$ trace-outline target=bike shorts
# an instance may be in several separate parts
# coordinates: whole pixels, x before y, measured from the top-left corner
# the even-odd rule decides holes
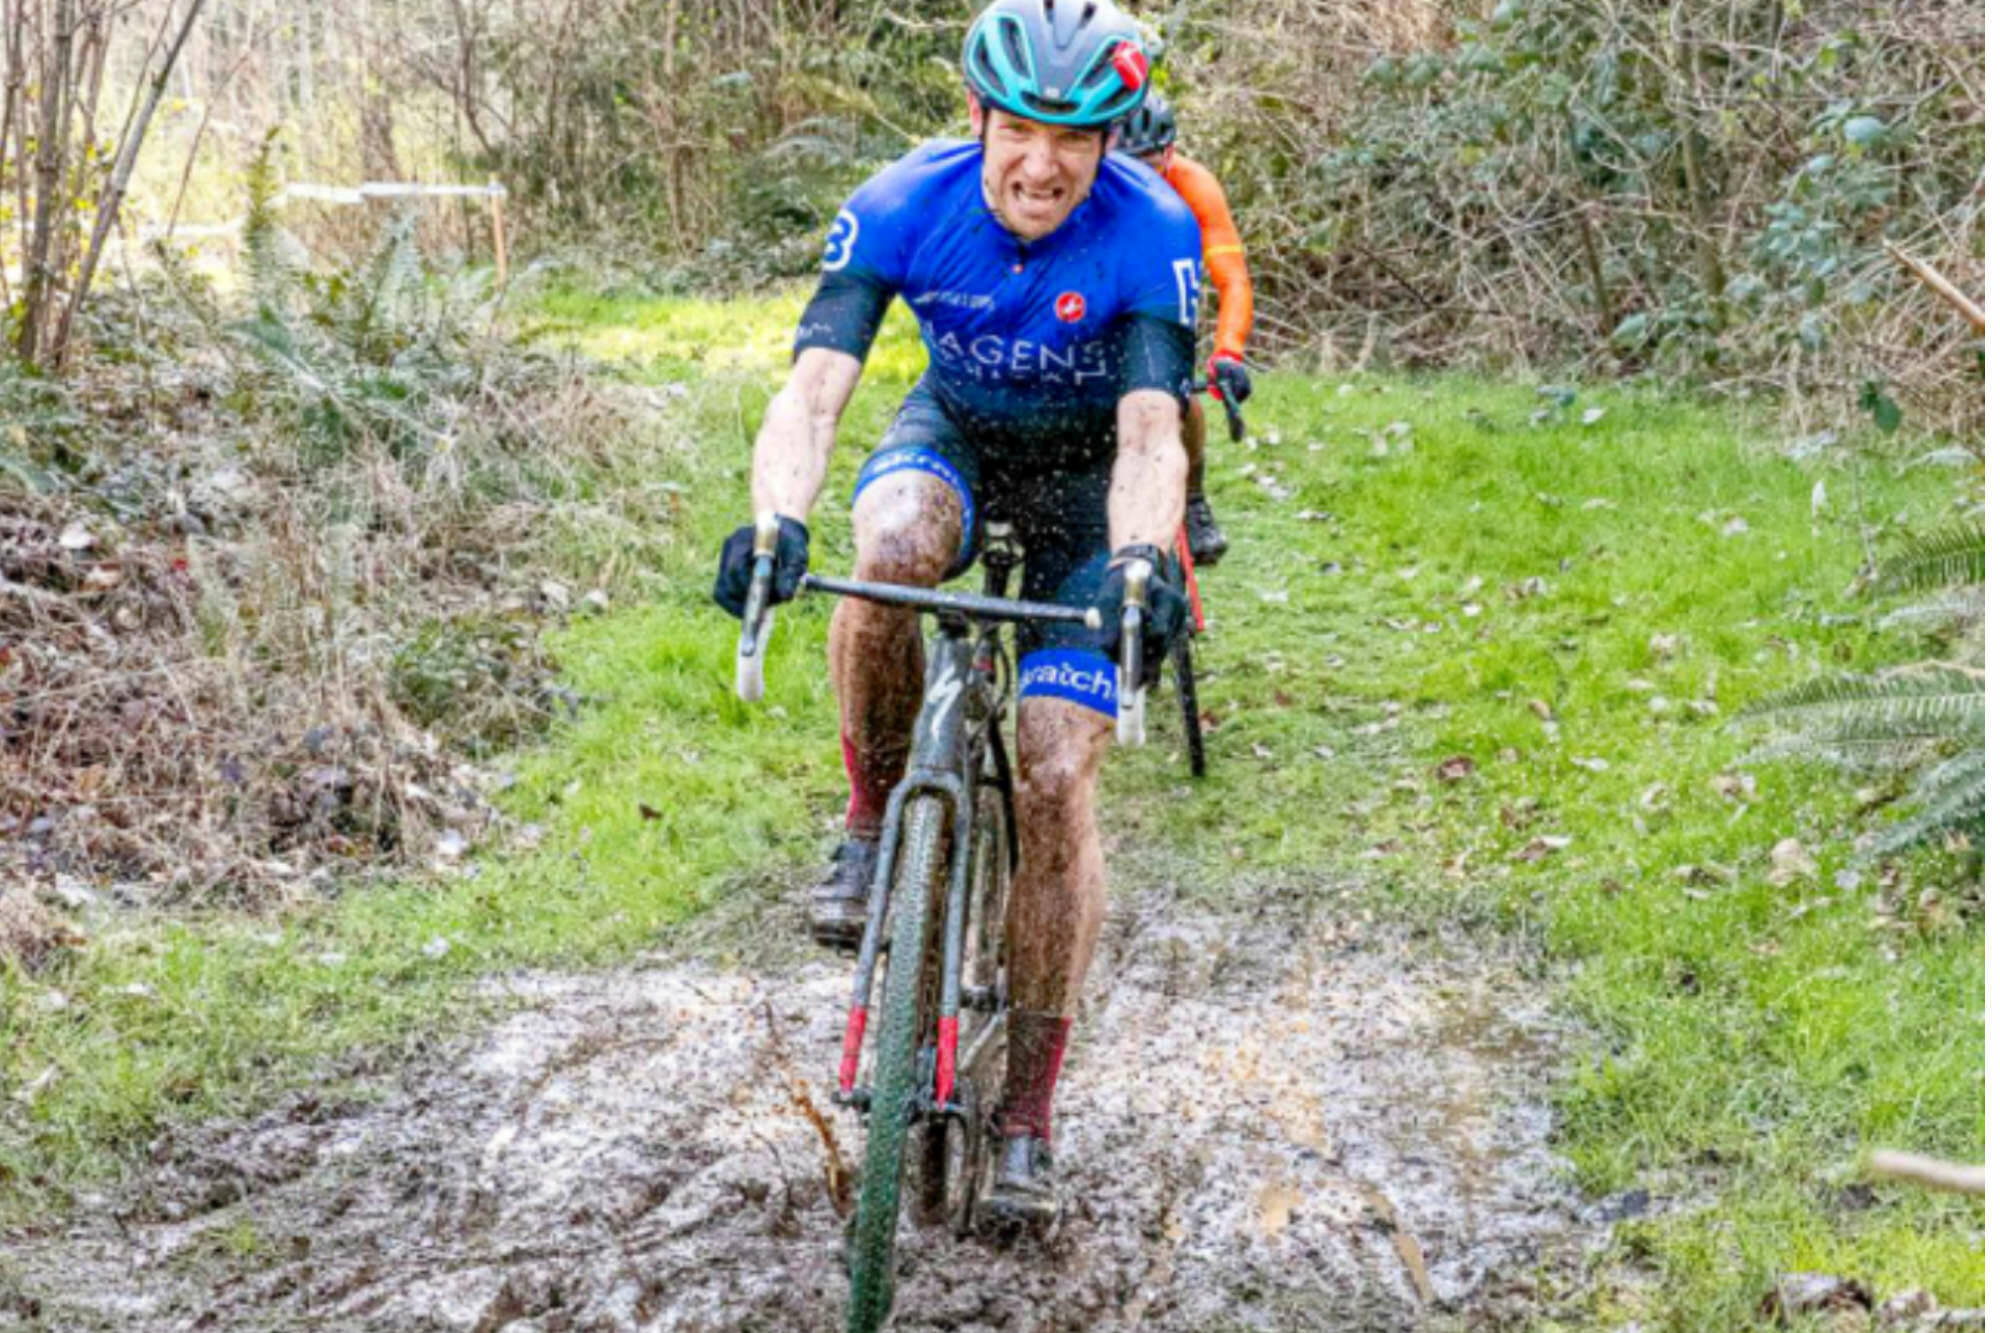
[[[1046,451],[1022,443],[980,439],[958,426],[921,380],[908,396],[883,439],[864,464],[852,495],[853,502],[877,479],[902,471],[919,470],[949,484],[961,500],[961,548],[947,579],[970,568],[980,548],[985,522],[1010,521],[1024,553],[1019,597],[1079,607],[1093,604],[1110,560],[1107,504],[1115,449],[1115,431]],[[1115,670],[1098,647],[1093,632],[1078,624],[1022,624],[1015,631],[1024,697],[1056,696],[1113,716],[1116,711]]]

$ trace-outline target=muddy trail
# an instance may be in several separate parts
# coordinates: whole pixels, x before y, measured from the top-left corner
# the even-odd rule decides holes
[[[858,1159],[859,1123],[830,1104],[848,975],[789,931],[796,885],[750,891],[627,971],[494,980],[516,1008],[430,1066],[403,1070],[369,1097],[339,1101],[303,1093],[255,1120],[205,1125],[161,1140],[148,1178],[120,1194],[89,1201],[56,1232],[15,1247],[0,1267],[0,1330],[446,1330],[475,1333],[837,1329],[846,1295],[826,1145],[799,1098],[825,1113],[842,1156]],[[1270,891],[1235,911],[1129,892],[1114,899],[1060,1103],[1059,1153],[1071,1206],[1052,1241],[1001,1248],[906,1228],[895,1328],[1021,1333],[1130,1328],[1176,1331],[1505,1327],[1527,1319],[1539,1285],[1582,1251],[1591,1233],[1548,1143],[1555,1034],[1536,994],[1472,952],[1391,939],[1337,919],[1327,897]]]

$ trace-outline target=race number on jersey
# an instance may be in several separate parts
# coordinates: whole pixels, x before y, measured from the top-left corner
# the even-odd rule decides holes
[[[839,211],[827,238],[822,258],[822,269],[828,271],[837,271],[845,267],[852,256],[860,230],[860,224],[855,214],[849,209],[844,208]]]

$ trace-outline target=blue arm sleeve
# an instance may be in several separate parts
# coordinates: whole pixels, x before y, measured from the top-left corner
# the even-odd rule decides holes
[[[824,271],[821,280],[799,323],[793,346],[794,361],[806,348],[823,347],[846,352],[864,361],[895,293],[891,289],[856,273],[843,271]]]
[[[1196,339],[1194,330],[1177,321],[1134,312],[1120,320],[1117,328],[1123,372],[1122,392],[1144,389],[1159,389],[1179,398],[1185,398],[1191,389]]]

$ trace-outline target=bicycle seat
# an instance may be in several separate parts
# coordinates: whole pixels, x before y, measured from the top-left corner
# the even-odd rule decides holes
[[[979,559],[988,569],[1005,572],[1019,565],[1025,556],[1010,520],[994,519],[983,523],[983,543]]]

